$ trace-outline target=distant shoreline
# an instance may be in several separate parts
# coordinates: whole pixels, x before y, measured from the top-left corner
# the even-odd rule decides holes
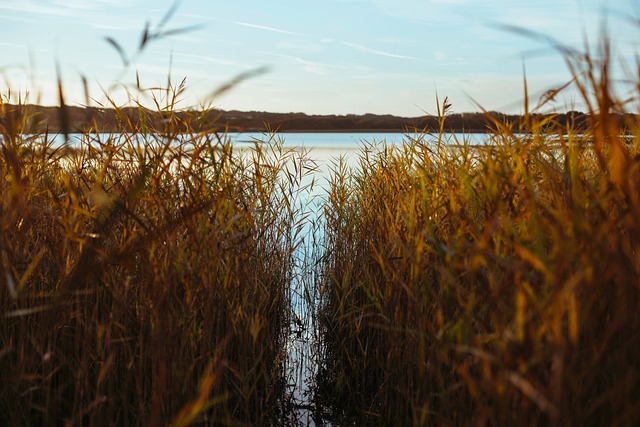
[[[203,132],[207,131],[226,132],[269,132],[290,133],[377,133],[437,133],[441,127],[438,116],[404,117],[372,114],[356,115],[308,115],[304,113],[280,113],[209,110],[205,111],[163,111],[159,112],[133,107],[125,107],[120,109],[68,106],[64,108],[33,105],[21,105],[3,104],[0,113],[0,125],[8,118],[23,117],[23,133],[61,132],[65,133],[108,132],[128,130],[136,133],[157,132],[161,130]],[[456,133],[487,133],[495,129],[497,123],[509,126],[517,133],[524,118],[519,115],[511,115],[495,112],[482,113],[452,113],[445,117],[444,131]],[[553,119],[578,131],[588,128],[589,115],[575,111],[556,114],[537,114],[530,116],[540,120]],[[631,119],[636,122],[637,116],[617,114],[620,129]]]

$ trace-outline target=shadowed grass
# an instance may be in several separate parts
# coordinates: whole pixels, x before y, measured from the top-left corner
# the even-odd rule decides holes
[[[221,134],[191,132],[189,123],[176,123],[169,107],[162,128],[148,126],[143,134],[122,116],[122,133],[109,135],[85,133],[77,146],[59,145],[51,134],[28,135],[24,129],[30,118],[26,107],[2,105],[0,169],[0,295],[0,369],[4,374],[0,387],[0,418],[8,425],[103,425],[106,420],[118,425],[186,425],[192,422],[234,424],[283,422],[287,409],[284,379],[284,344],[289,317],[289,286],[294,253],[299,240],[294,228],[299,214],[295,199],[304,170],[290,166],[296,153],[283,149],[282,142],[273,138],[238,152]]]
[[[292,393],[288,386],[286,344],[290,326],[291,283],[301,238],[303,179],[313,170],[304,154],[284,148],[283,141],[272,134],[245,147],[234,147],[224,134],[216,133],[217,123],[208,123],[209,110],[178,115],[177,107],[186,87],[185,79],[176,85],[170,75],[164,88],[142,89],[137,72],[135,89],[122,84],[138,111],[134,116],[105,93],[108,105],[115,110],[116,132],[104,135],[98,125],[100,109],[88,110],[82,134],[73,134],[64,94],[64,86],[58,70],[60,135],[32,132],[44,125],[22,97],[13,106],[11,89],[0,97],[0,372],[0,424],[15,425],[244,425],[292,423]],[[112,37],[106,41],[119,51],[126,72],[151,42],[192,28],[165,29],[180,2],[176,2],[157,26],[146,25],[138,49],[130,57]],[[261,70],[242,74],[213,93],[218,96]],[[88,105],[90,98],[86,79],[82,76]],[[144,107],[141,99],[155,108],[155,113]]]

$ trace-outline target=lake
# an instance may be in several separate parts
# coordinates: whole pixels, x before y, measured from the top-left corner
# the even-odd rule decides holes
[[[438,140],[436,134],[390,133],[370,132],[326,132],[284,133],[272,134],[256,132],[239,133],[235,132],[219,135],[229,139],[235,146],[244,147],[250,147],[257,143],[267,143],[274,138],[282,142],[285,148],[294,148],[302,152],[307,153],[307,157],[315,162],[317,169],[315,175],[305,178],[304,185],[310,183],[311,179],[315,179],[315,189],[310,193],[315,196],[320,195],[326,188],[326,183],[332,164],[339,158],[343,158],[347,166],[352,167],[357,166],[358,154],[366,144],[384,143],[388,145],[399,145],[410,140],[421,140],[428,143],[434,143]],[[141,144],[153,144],[158,142],[159,138],[152,134],[101,134],[68,134],[69,146],[77,146],[88,141],[99,141],[104,142],[114,138],[118,142],[123,142],[128,139]],[[486,144],[490,138],[487,134],[480,133],[458,134],[449,133],[443,135],[442,140],[445,144],[452,144],[463,140],[475,145]],[[53,137],[53,146],[62,145],[65,141],[64,135],[59,134],[52,136],[48,134],[49,142]],[[194,135],[185,135],[185,140],[192,139]]]
[[[365,143],[384,142],[391,145],[397,145],[412,139],[420,139],[426,142],[437,140],[437,134],[391,133],[381,133],[377,132],[363,133],[333,132],[297,133],[280,133],[276,136],[281,139],[286,147],[301,147],[324,151],[325,150],[344,152],[356,150]],[[467,134],[455,133],[448,133],[443,135],[443,142],[448,143],[465,140],[473,144],[483,144],[487,142],[488,138],[487,134],[481,133],[471,133]],[[269,138],[270,134],[251,132],[249,133],[231,133],[227,134],[231,141],[243,144],[259,141],[264,141]]]
[[[411,140],[420,140],[427,143],[435,144],[438,138],[436,134],[388,133],[371,132],[367,133],[332,132],[326,133],[321,132],[313,133],[295,133],[279,133],[275,137],[280,139],[285,147],[300,149],[300,152],[309,150],[308,157],[317,163],[318,168],[315,177],[319,190],[325,189],[325,181],[329,175],[331,164],[341,157],[345,160],[345,164],[351,168],[357,165],[358,154],[365,145],[379,143],[384,143],[388,145],[400,145]],[[453,144],[457,141],[466,141],[474,145],[486,144],[489,140],[489,135],[482,133],[456,134],[451,133],[443,134],[442,141],[446,144]],[[248,146],[260,141],[266,142],[271,138],[269,134],[254,132],[248,133],[227,133],[228,138],[237,145],[244,145]],[[313,194],[320,194],[316,190]]]
[[[315,151],[323,151],[328,150],[338,152],[348,152],[356,150],[365,143],[384,142],[393,145],[401,144],[411,139],[421,139],[435,142],[437,135],[433,134],[391,133],[380,133],[376,132],[362,133],[336,132],[327,132],[293,133],[275,133],[275,138],[280,138],[286,147],[297,147],[311,149]],[[232,142],[242,145],[252,144],[258,141],[267,142],[272,135],[266,133],[254,132],[241,133],[232,132],[220,135],[225,136]],[[105,133],[84,135],[86,134],[73,133],[68,135],[70,145],[77,145],[88,139],[105,141],[109,138],[131,138],[131,134],[109,134]],[[456,139],[460,141],[465,140],[469,141],[473,144],[482,144],[487,142],[488,138],[487,134],[481,133],[459,134],[448,133],[443,136],[444,143],[453,143]],[[54,145],[60,145],[64,143],[64,135],[47,135],[49,139],[53,138]],[[158,141],[154,135],[137,134],[141,137],[136,139],[140,141]],[[189,139],[193,136],[184,136]]]

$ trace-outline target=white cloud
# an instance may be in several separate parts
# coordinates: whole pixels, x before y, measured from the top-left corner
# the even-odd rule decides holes
[[[302,34],[290,31],[269,26],[254,24],[245,22],[237,21],[230,21],[231,23],[242,26],[273,32],[291,35],[302,35]]]
[[[209,63],[219,65],[239,67],[242,65],[235,60],[219,57],[215,57],[207,55],[184,53],[178,52],[174,54],[177,60],[183,63],[196,64]]]
[[[437,22],[441,23],[450,22],[457,20],[466,13],[465,8],[455,7],[464,4],[469,4],[467,0],[450,1],[442,0],[438,1],[418,0],[371,0],[374,4],[383,14],[400,18],[413,22]],[[482,5],[490,5],[493,1],[488,2],[484,1]]]
[[[108,6],[125,7],[133,6],[135,2],[136,1],[130,0],[97,0],[97,4],[98,3],[104,4]]]
[[[16,12],[44,14],[60,16],[66,16],[70,15],[70,11],[66,9],[62,9],[59,7],[43,4],[29,0],[13,1],[15,0],[0,0],[0,9]]]
[[[81,0],[54,0],[52,4],[56,7],[78,10],[95,10],[97,5],[96,3],[92,2],[88,2]]]
[[[342,41],[341,44],[363,52],[370,53],[376,55],[395,58],[403,59],[416,60],[421,61],[422,59],[416,57],[399,54],[394,53],[376,49],[369,48],[365,46],[359,44],[347,42]]]

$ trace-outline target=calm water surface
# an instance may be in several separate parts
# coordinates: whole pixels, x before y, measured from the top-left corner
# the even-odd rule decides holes
[[[326,181],[334,164],[338,158],[343,158],[347,166],[352,167],[357,166],[358,154],[366,145],[384,143],[388,145],[400,145],[411,140],[420,140],[427,143],[435,143],[438,136],[428,134],[378,133],[374,132],[364,133],[345,133],[339,132],[321,133],[290,133],[270,134],[255,132],[246,133],[236,133],[220,134],[219,137],[230,140],[234,145],[241,147],[250,147],[257,143],[269,143],[273,138],[281,141],[286,148],[294,148],[314,161],[317,167],[314,177],[316,191],[312,194],[317,195],[326,189]],[[68,145],[75,146],[89,142],[95,143],[99,141],[103,143],[113,138],[118,142],[132,141],[141,145],[158,143],[162,137],[151,134],[69,134]],[[447,144],[465,140],[473,144],[487,144],[488,138],[486,134],[445,134],[442,139]],[[53,141],[54,145],[61,145],[65,143],[65,137],[61,135],[55,135]],[[185,141],[194,138],[190,135],[184,135]],[[311,178],[304,181],[307,185]]]

